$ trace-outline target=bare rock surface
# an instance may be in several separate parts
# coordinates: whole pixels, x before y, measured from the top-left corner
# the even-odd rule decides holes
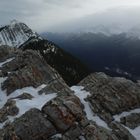
[[[124,117],[121,117],[120,120],[121,123],[130,128],[133,129],[139,126],[140,126],[140,113],[133,113]]]
[[[16,105],[16,101],[12,100],[8,100],[6,104],[0,109],[0,123],[1,123],[7,120],[8,118],[8,116],[14,116],[18,114],[19,110],[17,106]]]
[[[125,110],[127,110],[139,107],[139,98],[140,100],[139,91],[139,86],[133,82],[116,78],[112,78],[103,74],[94,74],[81,81],[80,85],[84,86],[86,90],[90,92],[91,95],[86,99],[86,102],[89,102],[94,113],[95,112],[103,119],[109,124],[110,129],[97,125],[94,119],[92,120],[88,120],[85,106],[79,97],[75,95],[73,91],[69,87],[61,77],[56,70],[55,70],[49,65],[46,62],[42,56],[40,56],[38,52],[31,50],[22,51],[17,49],[14,50],[8,49],[3,50],[8,53],[6,57],[0,55],[0,62],[2,62],[0,68],[1,73],[0,78],[1,85],[0,86],[0,95],[5,98],[9,97],[10,100],[7,100],[7,102],[4,106],[0,106],[0,117],[1,121],[0,126],[2,126],[0,130],[0,140],[69,140],[136,140],[130,133],[123,125],[118,122],[112,122],[113,118],[113,115],[120,113]],[[35,99],[40,98],[43,100],[36,100],[42,103],[45,96],[44,104],[43,104],[37,109],[37,105],[19,116],[18,109],[16,105],[24,107],[30,105]],[[15,118],[10,122],[6,121],[9,117],[17,114],[17,118]],[[32,92],[32,94],[23,90],[28,87]],[[56,92],[56,96],[51,97]],[[127,102],[124,102],[125,98]],[[36,105],[36,101],[33,105]],[[19,110],[20,114],[21,112],[20,108]],[[50,100],[46,99],[50,98]]]
[[[115,139],[116,136],[119,140],[136,140],[134,136],[124,127],[118,122],[112,122],[110,125],[110,126],[112,129],[112,135]]]
[[[134,83],[131,81],[124,78],[113,78],[103,73],[95,73],[90,75],[80,82],[79,85],[84,86],[84,89],[90,92],[91,94],[88,98],[87,100],[90,102],[93,112],[97,113],[100,117],[108,123],[112,122],[114,120],[113,115],[121,113],[124,111],[128,111],[132,109],[134,109],[140,107],[140,87],[138,84]]]
[[[12,93],[14,90],[29,86],[37,87],[38,86],[44,83],[48,84],[47,83],[56,79],[56,78],[61,79],[57,72],[48,65],[40,55],[36,52],[29,50],[24,52],[16,50],[18,51],[14,53],[16,53],[17,54],[13,60],[7,63],[1,67],[2,74],[3,73],[9,73],[7,72],[11,73],[7,75],[9,77],[4,82],[2,85],[2,90],[6,90],[8,95],[9,94]]]
[[[33,96],[28,93],[24,93],[16,97],[10,99],[17,99],[24,100],[25,99],[32,100],[32,98],[35,98]]]

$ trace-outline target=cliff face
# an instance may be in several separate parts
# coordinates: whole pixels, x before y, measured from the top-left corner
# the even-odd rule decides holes
[[[23,23],[18,22],[16,21],[12,21],[11,24],[4,26],[0,28],[0,45],[7,45],[13,47],[18,47],[24,43],[30,38],[33,37],[37,37],[38,35],[31,30],[28,26]]]

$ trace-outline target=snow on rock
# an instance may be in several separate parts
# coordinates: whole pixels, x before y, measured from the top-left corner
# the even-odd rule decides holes
[[[58,139],[61,138],[62,138],[62,134],[58,133],[58,134],[52,136],[51,138],[53,139],[57,139],[58,137]]]
[[[20,95],[25,92],[26,93],[27,93],[31,94],[34,98],[31,100],[25,99],[27,100],[22,100],[16,99],[16,104],[19,109],[20,110],[18,116],[16,117],[19,117],[27,111],[31,109],[32,108],[36,108],[41,109],[45,103],[52,99],[56,97],[57,94],[55,93],[51,93],[46,95],[44,94],[39,95],[38,92],[41,88],[43,86],[36,88],[36,89],[32,87],[28,87],[21,89],[19,89],[14,92],[9,96],[10,98]]]
[[[88,119],[96,122],[97,124],[98,125],[106,128],[109,129],[109,128],[106,123],[95,114],[94,113],[90,107],[90,106],[89,102],[86,102],[85,99],[86,99],[89,94],[90,96],[90,93],[84,90],[83,91],[84,87],[80,86],[74,86],[70,88],[72,89],[70,90],[73,90],[75,95],[81,100],[81,102],[84,106],[84,110],[86,113],[86,115]]]
[[[18,47],[24,43],[31,37],[37,37],[38,35],[31,30],[28,26],[23,23],[21,23],[15,20],[14,19],[11,23],[11,24],[4,26],[0,28],[0,45],[7,45],[13,47]]]
[[[41,89],[45,87],[47,85],[44,85],[44,84],[36,88],[31,87],[27,87],[20,89],[17,90],[12,93],[8,96],[6,95],[5,91],[2,91],[1,88],[1,83],[5,81],[3,80],[6,80],[6,78],[0,78],[0,108],[2,108],[7,101],[8,99],[17,97],[18,96],[24,93],[28,93],[34,97],[32,100],[24,99],[26,100],[15,99],[13,100],[16,100],[16,105],[19,109],[19,112],[17,116],[11,117],[13,116],[8,116],[9,120],[7,120],[12,122],[15,118],[19,117],[24,114],[24,113],[32,108],[36,108],[41,109],[43,105],[49,101],[57,96],[57,93],[51,93],[46,95],[44,94],[39,95],[38,93]],[[0,128],[2,128],[7,121],[3,123],[0,123]]]
[[[140,126],[134,129],[133,130],[127,127],[124,128],[127,128],[132,135],[137,139],[135,140],[140,140]]]
[[[75,95],[80,99],[83,104],[84,105],[86,114],[88,119],[96,122],[97,124],[98,125],[106,128],[110,130],[110,128],[108,128],[107,124],[95,114],[94,113],[91,109],[90,106],[89,102],[87,102],[84,100],[89,94],[90,96],[90,93],[84,90],[83,91],[84,87],[80,86],[74,86],[70,88],[72,89],[70,90],[73,90]],[[118,115],[114,115],[113,118],[114,116],[115,121],[120,121],[120,118],[124,116],[126,116],[132,113],[140,113],[140,109],[136,109],[132,110],[128,112],[124,112]],[[124,126],[137,140],[140,140],[140,126],[134,129],[133,130],[125,126]]]
[[[123,112],[120,114],[115,115],[113,116],[116,121],[120,121],[120,118],[123,117],[127,116],[133,113],[140,113],[140,108],[136,109],[135,109],[128,112]]]
[[[115,115],[113,116],[115,120],[116,121],[120,122],[120,118],[123,117],[127,116],[133,113],[140,113],[140,108],[139,108],[132,110],[128,112],[123,112],[120,114]],[[140,126],[135,128],[136,129],[131,129],[123,125],[127,130],[128,128],[128,131],[137,139],[135,140],[140,140]]]
[[[14,58],[15,57],[11,58],[10,58],[5,61],[0,63],[0,67],[3,67],[1,66],[13,60]]]

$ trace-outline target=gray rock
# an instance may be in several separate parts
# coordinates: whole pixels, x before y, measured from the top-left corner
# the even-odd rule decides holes
[[[76,125],[72,127],[67,131],[65,131],[67,132],[63,134],[62,139],[63,140],[75,140],[79,138],[79,137],[82,133],[82,132],[81,128],[77,125]]]
[[[38,53],[30,50],[24,52],[20,51],[17,51],[17,55],[16,55],[15,59],[7,63],[1,68],[2,72],[10,72],[7,79],[2,85],[2,89],[7,91],[7,95],[8,95],[15,90],[18,89],[28,86],[31,86],[36,87],[44,83],[48,83],[51,81],[60,77],[58,73],[48,65]]]
[[[17,99],[22,100],[26,99],[31,100],[33,98],[34,98],[31,94],[27,93],[24,93],[16,97],[12,98],[9,99]]]
[[[110,125],[110,126],[112,129],[112,135],[114,139],[114,134],[116,138],[117,137],[119,140],[136,140],[136,138],[125,128],[118,122],[112,122]]]
[[[12,124],[16,135],[22,140],[45,140],[49,137],[50,137],[58,132],[56,130],[55,128],[50,121],[46,119],[44,115],[37,109],[31,109],[19,118],[15,120]]]
[[[140,113],[133,113],[129,115],[121,118],[120,121],[121,123],[130,128],[133,129],[139,126],[140,126]]]
[[[10,49],[9,51],[8,47],[4,46],[0,46],[0,62],[4,61],[9,55],[10,53]]]
[[[0,109],[0,123],[1,123],[7,120],[8,118],[8,116],[16,116],[18,114],[19,110],[17,106],[16,107],[16,102],[13,100],[8,100],[4,106]]]
[[[131,81],[124,78],[116,78],[118,77],[113,78],[103,73],[95,73],[90,75],[80,82],[79,85],[84,86],[84,89],[90,92],[91,93],[91,97],[90,95],[87,100],[91,103],[92,108],[93,112],[97,113],[100,117],[108,123],[111,123],[109,122],[113,121],[113,115],[126,111],[140,107],[140,86],[139,86]]]
[[[91,124],[87,126],[84,130],[84,132],[86,140],[109,140],[109,139],[111,136],[109,131],[102,127],[100,127],[94,124]]]
[[[64,132],[72,126],[74,125],[75,119],[75,118],[65,106],[64,106],[62,101],[56,98],[56,100],[53,100],[49,102],[45,105],[43,106],[42,111],[44,114],[48,115],[49,118],[60,132]]]
[[[86,90],[92,94],[85,100],[89,101],[92,109],[98,116],[107,122],[112,130],[109,130],[99,126],[95,123],[88,120],[84,111],[84,107],[78,97],[74,95],[70,88],[67,85],[58,73],[46,63],[46,61],[36,52],[29,50],[24,52],[20,50],[8,50],[13,53],[14,58],[13,60],[3,65],[0,69],[0,76],[9,77],[2,84],[2,89],[7,91],[7,95],[11,94],[14,90],[29,86],[36,87],[46,83],[46,87],[39,91],[40,97],[43,93],[47,94],[52,93],[57,93],[57,97],[54,99],[48,102],[42,107],[41,111],[37,109],[32,109],[28,111],[10,124],[6,124],[2,130],[0,130],[0,140],[67,140],[78,140],[81,138],[88,140],[136,140],[120,123],[113,122],[113,115],[120,113],[124,111],[139,107],[140,105],[140,89],[139,85],[134,83],[131,81],[121,78],[113,78],[106,75],[102,73],[96,73],[92,74],[79,83],[84,86]],[[0,111],[1,123],[7,119],[7,115],[15,115],[18,113],[18,109],[16,107],[15,100],[9,100],[4,107]],[[25,93],[21,95],[12,99],[31,99],[33,98],[29,93]],[[122,118],[122,123],[127,119],[127,124],[131,124],[133,126],[136,124],[139,124],[137,117],[133,118],[135,123],[133,123],[129,120],[133,117],[129,117],[126,119]],[[3,60],[12,57],[8,54],[5,54],[5,57],[1,56],[0,60],[3,61]],[[63,137],[57,137],[58,132]]]

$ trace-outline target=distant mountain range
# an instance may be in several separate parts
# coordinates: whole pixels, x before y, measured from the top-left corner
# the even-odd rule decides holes
[[[140,14],[140,10],[139,12],[140,7],[132,6],[131,8],[128,6],[125,7],[121,6],[123,7],[118,7],[111,9],[106,10],[98,13],[98,12],[84,17],[78,18],[74,20],[58,25],[47,30],[47,32],[49,31],[55,33],[55,32],[64,33],[86,33],[90,32],[95,33],[102,33],[106,35],[119,34],[126,32],[128,36],[136,36],[140,37],[140,19],[139,21]]]
[[[64,49],[79,59],[86,65],[88,66],[92,73],[93,72],[100,71],[105,72],[112,76],[120,76],[125,77],[131,79],[135,81],[139,79],[140,79],[140,64],[139,66],[140,58],[140,39],[137,37],[128,36],[126,33],[124,33],[116,35],[111,35],[109,36],[102,33],[51,33],[45,33],[47,34],[43,34],[44,38],[47,36],[48,39],[55,42]]]
[[[90,73],[89,72],[87,68],[77,59],[56,45],[54,43],[42,38],[40,35],[34,32],[25,24],[14,20],[14,21],[11,22],[11,24],[4,26],[0,28],[0,46],[2,45],[6,45],[6,46],[19,48],[23,50],[32,49],[32,50],[36,50],[40,53],[50,66],[51,66],[56,69],[63,78],[67,83],[67,84],[72,85],[77,83]]]
[[[15,22],[7,26],[0,28],[1,39],[0,52],[0,140],[140,140],[140,83],[135,83],[132,81],[125,78],[117,77],[112,77],[101,72],[95,72],[91,74],[87,69],[76,57],[79,57],[82,61],[89,65],[91,71],[105,70],[111,73],[130,76],[134,76],[130,72],[138,72],[139,68],[139,38],[128,38],[123,34],[111,36],[110,37],[102,34],[94,34],[92,33],[75,35],[74,33],[70,35],[66,34],[56,37],[55,39],[59,38],[57,42],[60,41],[65,49],[75,55],[75,57],[71,55],[63,49],[32,31],[30,28],[23,23]],[[70,88],[67,84],[71,85],[76,84]],[[68,44],[63,44],[63,40]]]

